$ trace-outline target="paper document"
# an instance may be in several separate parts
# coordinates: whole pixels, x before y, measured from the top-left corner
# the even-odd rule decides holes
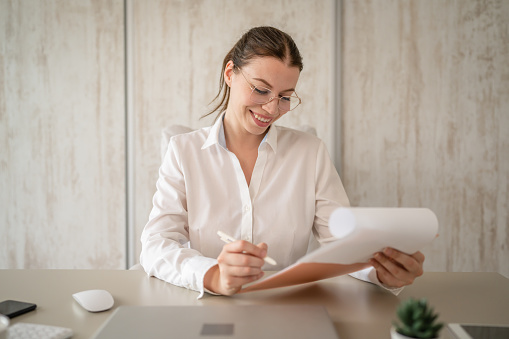
[[[320,248],[299,259],[296,263],[273,275],[245,287],[240,293],[265,289],[295,285],[320,280],[354,272],[371,266],[366,262],[377,252],[382,251],[385,247],[390,247],[408,254],[413,254],[432,242],[438,232],[438,221],[436,215],[430,210],[426,208],[339,208],[330,215],[329,225],[333,238],[325,240]]]

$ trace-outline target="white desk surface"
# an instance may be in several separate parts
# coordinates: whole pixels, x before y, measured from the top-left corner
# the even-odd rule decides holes
[[[341,339],[358,338],[390,338],[389,329],[395,317],[395,310],[400,301],[409,297],[426,297],[440,315],[440,319],[447,323],[476,323],[509,325],[509,280],[498,273],[426,273],[409,286],[397,297],[371,284],[359,281],[348,276],[343,276],[303,285],[237,295],[232,297],[206,295],[203,299],[197,300],[198,293],[177,287],[154,278],[149,278],[143,271],[85,270],[9,270],[0,270],[0,300],[12,299],[37,303],[37,310],[12,319],[12,323],[21,322],[38,323],[72,328],[75,334],[73,338],[89,338],[111,314],[115,308],[121,305],[204,305],[247,304],[316,304],[325,306],[334,322],[337,331]],[[72,297],[73,293],[90,289],[104,289],[110,291],[116,302],[111,310],[100,313],[90,313],[81,308]]]

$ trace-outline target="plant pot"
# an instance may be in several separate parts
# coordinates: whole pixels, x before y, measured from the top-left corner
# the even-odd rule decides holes
[[[416,338],[406,336],[402,334],[398,333],[394,327],[391,327],[390,331],[391,337],[391,339],[414,339]],[[436,339],[440,339],[440,335],[439,337],[433,338]]]

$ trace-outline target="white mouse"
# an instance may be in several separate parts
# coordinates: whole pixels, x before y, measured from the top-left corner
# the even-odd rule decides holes
[[[87,290],[73,294],[73,298],[85,309],[90,312],[98,312],[105,311],[111,308],[114,304],[114,300],[112,296],[108,291],[104,290]]]

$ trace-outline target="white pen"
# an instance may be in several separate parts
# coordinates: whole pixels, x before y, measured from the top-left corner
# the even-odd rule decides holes
[[[238,240],[228,235],[221,231],[218,231],[217,233],[222,241],[226,243],[230,243]],[[265,262],[272,265],[277,265],[276,261],[273,259],[267,256],[264,259]]]

